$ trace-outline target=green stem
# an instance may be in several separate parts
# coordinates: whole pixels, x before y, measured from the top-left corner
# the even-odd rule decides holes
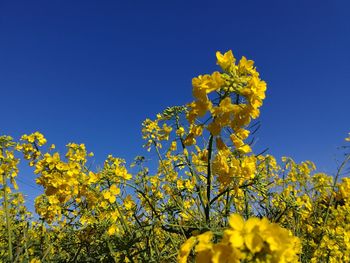
[[[127,224],[123,214],[121,212],[119,208],[119,205],[116,201],[116,207],[118,212],[121,219],[122,224],[126,232],[128,232],[130,234],[131,232],[128,225]]]
[[[115,255],[113,249],[112,245],[108,239],[107,238],[107,243],[109,250],[110,254],[112,257],[114,261],[114,262],[118,262],[118,260]]]
[[[3,173],[3,177],[4,189],[3,187],[4,193],[4,205],[5,213],[6,223],[8,238],[8,245],[9,261],[11,262],[13,261],[12,244],[12,240],[11,227],[10,220],[8,203],[7,188],[7,179],[5,173]]]
[[[345,160],[342,163],[338,170],[333,182],[332,189],[328,205],[327,210],[325,217],[323,226],[325,226],[328,220],[329,215],[330,211],[330,208],[332,204],[334,199],[334,194],[333,196],[334,190],[335,188],[339,177],[341,172],[345,166],[346,164],[350,159],[350,153]]]
[[[27,221],[26,227],[24,231],[24,242],[25,256],[27,260],[28,261],[29,261],[28,246],[28,241],[27,236],[29,224]]]
[[[247,191],[249,190],[245,189],[244,189],[244,203],[245,207],[244,209],[245,219],[247,220],[249,217],[249,206],[248,193]]]
[[[195,172],[192,167],[192,165],[190,160],[186,155],[185,158],[186,161],[191,174],[191,176],[196,178],[197,182],[199,182],[201,181],[199,176]],[[196,184],[195,188],[197,193],[198,193],[199,199],[204,211],[205,211],[205,206],[202,195],[201,190],[201,189],[200,185]],[[179,137],[183,151],[184,150],[186,149],[183,138],[180,135]],[[176,126],[178,130],[180,127],[179,121],[180,120],[176,119]],[[202,214],[202,211],[199,212]]]
[[[225,211],[224,217],[227,221],[225,222],[228,222],[227,217],[228,219],[230,208],[230,203],[229,205],[230,197],[230,191],[227,191],[226,196]]]
[[[154,143],[157,154],[162,166],[165,169],[166,173],[170,175],[170,172],[169,171],[164,164],[164,162],[159,150],[157,145],[155,141]],[[178,207],[182,207],[181,206],[173,195],[171,195],[171,197]]]
[[[211,187],[211,159],[212,153],[213,139],[213,135],[210,135],[208,147],[208,156],[207,175],[207,193],[206,191],[207,199],[207,203],[205,208],[205,212],[206,222],[209,226],[210,222],[210,211]]]

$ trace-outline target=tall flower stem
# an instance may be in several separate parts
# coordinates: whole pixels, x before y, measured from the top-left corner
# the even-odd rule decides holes
[[[12,240],[11,227],[9,211],[8,197],[7,194],[7,179],[4,171],[3,176],[3,180],[4,186],[3,184],[4,198],[4,205],[5,213],[6,225],[8,237],[8,249],[9,261],[11,262],[13,261],[12,246]]]
[[[206,193],[207,197],[207,202],[205,210],[206,223],[209,225],[210,223],[210,211],[211,187],[211,161],[213,142],[213,135],[211,135],[209,139],[208,150],[208,156],[207,175],[207,183],[206,187],[207,187]]]

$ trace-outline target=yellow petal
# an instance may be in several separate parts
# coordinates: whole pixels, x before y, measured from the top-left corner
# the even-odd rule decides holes
[[[238,214],[232,214],[229,218],[229,224],[231,228],[235,230],[242,231],[244,227],[244,221],[242,217]]]
[[[110,188],[110,190],[111,194],[115,195],[119,195],[120,193],[120,188],[117,187],[116,184],[113,184]]]

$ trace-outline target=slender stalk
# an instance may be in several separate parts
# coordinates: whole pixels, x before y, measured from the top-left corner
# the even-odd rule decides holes
[[[126,232],[128,232],[130,234],[131,232],[128,225],[127,224],[123,214],[121,212],[119,208],[119,205],[116,201],[116,207],[118,212],[121,219],[122,224]]]
[[[157,145],[156,142],[154,142],[155,148],[159,159],[161,163],[162,167],[164,167],[165,170],[167,174],[171,174],[170,173],[164,164],[164,162]],[[176,203],[178,207],[182,207],[181,206],[173,195],[171,195],[171,197],[175,203]],[[201,201],[202,199],[201,194],[199,189],[199,195]],[[188,158],[186,156],[186,161],[189,162]],[[189,166],[191,169],[190,163]],[[193,175],[192,171],[191,172]]]
[[[227,191],[226,194],[225,210],[225,212],[224,217],[226,221],[227,222],[228,222],[227,218],[229,214],[230,208],[230,202],[229,204],[230,198],[230,191]]]
[[[207,193],[206,191],[207,199],[207,203],[205,208],[205,212],[206,222],[209,226],[210,222],[210,211],[211,187],[211,159],[212,153],[213,139],[213,135],[210,135],[208,147],[208,156],[207,175]]]
[[[84,244],[80,243],[79,247],[73,257],[71,261],[69,262],[77,262],[78,257],[83,247],[83,245]]]
[[[247,220],[249,217],[249,205],[248,194],[247,189],[244,189],[244,209],[245,219]]]
[[[12,238],[11,227],[9,211],[8,203],[7,188],[7,179],[4,171],[3,176],[4,189],[3,187],[4,194],[4,205],[5,213],[6,223],[8,238],[8,247],[9,261],[11,262],[13,261],[12,244]]]
[[[27,260],[28,261],[29,261],[28,246],[28,238],[27,240],[28,227],[29,223],[27,221],[26,228],[24,230],[24,242],[25,256]]]
[[[192,165],[190,160],[186,155],[185,158],[186,161],[191,174],[191,176],[196,178],[197,182],[200,182],[200,178],[199,177],[195,172],[192,167]],[[205,212],[205,206],[202,195],[200,186],[197,183],[195,187],[197,194],[198,192],[198,196],[203,209]],[[179,137],[181,144],[183,150],[186,149],[183,138],[180,135]],[[178,130],[180,127],[179,119],[177,117],[176,120],[176,126]],[[200,211],[201,213],[203,212],[201,211]]]
[[[112,257],[115,263],[118,262],[118,259],[117,259],[113,250],[113,249],[112,245],[108,239],[107,238],[107,243],[110,253],[110,254]]]

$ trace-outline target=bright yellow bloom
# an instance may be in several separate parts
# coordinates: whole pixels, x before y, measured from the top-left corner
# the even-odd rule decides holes
[[[116,234],[120,231],[119,230],[114,223],[113,225],[109,227],[108,231],[108,235],[111,236]]]
[[[108,200],[110,203],[114,203],[116,200],[115,194],[114,196],[110,191],[106,190],[108,191],[103,192],[103,195],[104,199]]]
[[[110,187],[109,191],[110,191],[112,195],[119,195],[120,193],[120,188],[117,187],[116,184],[114,184]]]
[[[235,59],[231,50],[230,50],[223,54],[222,53],[218,51],[216,52],[217,64],[224,70],[229,70],[235,62]]]
[[[247,73],[253,73],[253,69],[254,61],[251,60],[247,60],[245,56],[243,56],[239,62],[238,65],[238,70],[243,73],[249,72]]]
[[[187,259],[190,252],[196,243],[197,241],[196,237],[190,237],[181,247],[178,256],[178,263],[187,263]]]

